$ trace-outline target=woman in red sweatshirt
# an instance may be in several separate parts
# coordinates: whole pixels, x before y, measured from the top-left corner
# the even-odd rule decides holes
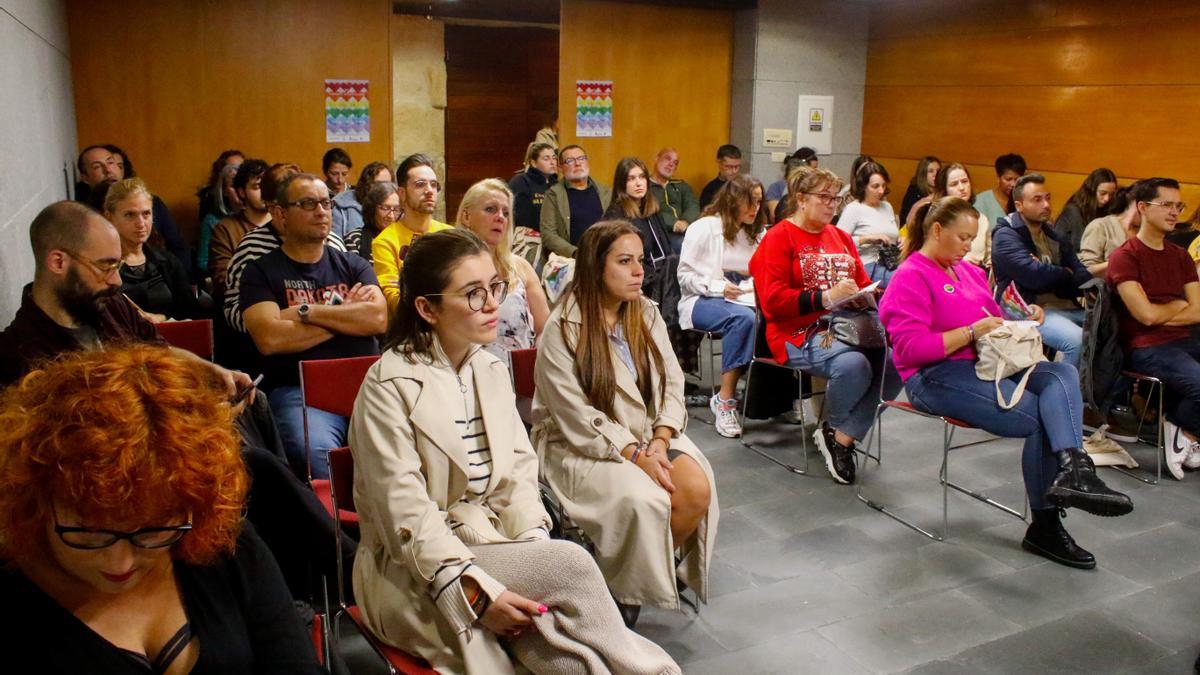
[[[884,349],[864,350],[832,338],[826,330],[830,306],[871,283],[850,236],[830,224],[842,181],[829,170],[803,167],[789,177],[789,193],[796,197],[797,211],[768,230],[750,263],[760,306],[766,321],[766,336],[776,360],[828,381],[825,397],[829,418],[813,436],[835,481],[849,485],[855,478],[854,447],[869,432],[879,400],[881,378],[887,372],[885,396],[890,399],[900,390],[900,380],[890,363],[884,363]]]

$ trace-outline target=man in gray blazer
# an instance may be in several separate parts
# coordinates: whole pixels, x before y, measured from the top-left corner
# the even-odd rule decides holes
[[[577,145],[567,145],[559,150],[559,165],[565,178],[546,190],[540,216],[543,262],[551,252],[567,257],[573,257],[580,237],[586,229],[601,219],[611,199],[611,187],[591,180],[588,158],[583,148]]]

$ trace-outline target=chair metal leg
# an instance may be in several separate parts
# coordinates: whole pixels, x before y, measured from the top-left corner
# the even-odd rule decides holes
[[[982,494],[973,491],[950,481],[948,471],[950,450],[991,442],[997,439],[987,439],[957,446],[953,445],[954,427],[942,418],[917,411],[912,412],[927,417],[941,419],[943,424],[943,457],[939,472],[939,481],[943,487],[942,496],[943,508],[942,527],[940,532],[932,531],[895,513],[884,504],[865,495],[863,489],[866,482],[866,470],[860,474],[856,497],[869,507],[934,541],[944,542],[949,535],[948,512],[948,503],[949,489],[952,488],[1024,521],[1028,519],[1026,513],[1021,513]],[[877,470],[883,470],[881,461],[883,440],[882,423],[882,412],[888,406],[885,401],[877,407],[875,419],[871,432],[876,444],[876,452],[873,458],[869,451],[864,452],[863,469],[872,458],[876,460]]]
[[[1119,466],[1109,466],[1118,472],[1147,484],[1156,485],[1160,482],[1162,473],[1162,463],[1165,452],[1165,411],[1163,405],[1163,399],[1164,387],[1160,380],[1144,380],[1150,382],[1150,391],[1146,401],[1152,401],[1157,390],[1158,416],[1157,422],[1156,467],[1155,478],[1151,480]],[[1144,422],[1140,415],[1135,436],[1140,440]]]
[[[751,389],[751,379],[755,364],[751,363],[747,368],[746,377],[745,393],[743,397],[742,414],[743,433],[739,441],[742,445],[765,459],[797,475],[809,475],[809,464],[807,434],[807,428],[803,406],[801,404],[801,428],[802,452],[804,456],[804,465],[803,469],[777,458],[755,446],[747,440],[746,424],[748,420],[746,413],[748,409],[749,393]],[[802,403],[803,401],[802,380],[798,380],[798,389]]]
[[[704,341],[707,346],[707,357],[710,368],[710,396],[714,396],[718,393],[720,385],[719,381],[720,371],[720,365],[715,361],[718,354],[716,354],[713,346],[714,338],[713,334],[706,332]],[[698,422],[710,425],[715,425],[715,418],[710,419],[706,416],[696,414],[689,411],[688,416]],[[702,371],[698,374],[698,380],[702,375]]]

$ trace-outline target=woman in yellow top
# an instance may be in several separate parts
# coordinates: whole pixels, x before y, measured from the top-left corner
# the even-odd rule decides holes
[[[372,254],[374,270],[387,300],[389,319],[395,312],[400,298],[399,277],[403,262],[414,240],[422,235],[453,227],[433,219],[441,187],[433,168],[432,160],[424,154],[414,154],[404,159],[397,168],[396,177],[404,215],[383,230],[372,242]]]

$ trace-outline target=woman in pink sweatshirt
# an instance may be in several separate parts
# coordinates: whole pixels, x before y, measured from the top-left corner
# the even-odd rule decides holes
[[[914,227],[908,227],[904,258],[880,304],[880,316],[892,340],[892,357],[913,406],[922,411],[955,418],[999,436],[1026,438],[1021,463],[1033,520],[1021,545],[1027,550],[1064,565],[1086,569],[1095,568],[1095,557],[1076,544],[1060,522],[1060,509],[1073,506],[1100,516],[1117,516],[1132,511],[1131,499],[1104,486],[1082,446],[1082,403],[1077,370],[1071,364],[1039,362],[1028,381],[1027,390],[1013,409],[1004,411],[997,403],[994,383],[975,376],[975,340],[1002,325],[1001,310],[994,300],[982,270],[964,261],[978,230],[978,213],[965,199],[946,197],[923,207]],[[1000,383],[1006,399],[1011,396],[1020,375]],[[1045,314],[1034,305],[1035,318],[1040,322]]]

